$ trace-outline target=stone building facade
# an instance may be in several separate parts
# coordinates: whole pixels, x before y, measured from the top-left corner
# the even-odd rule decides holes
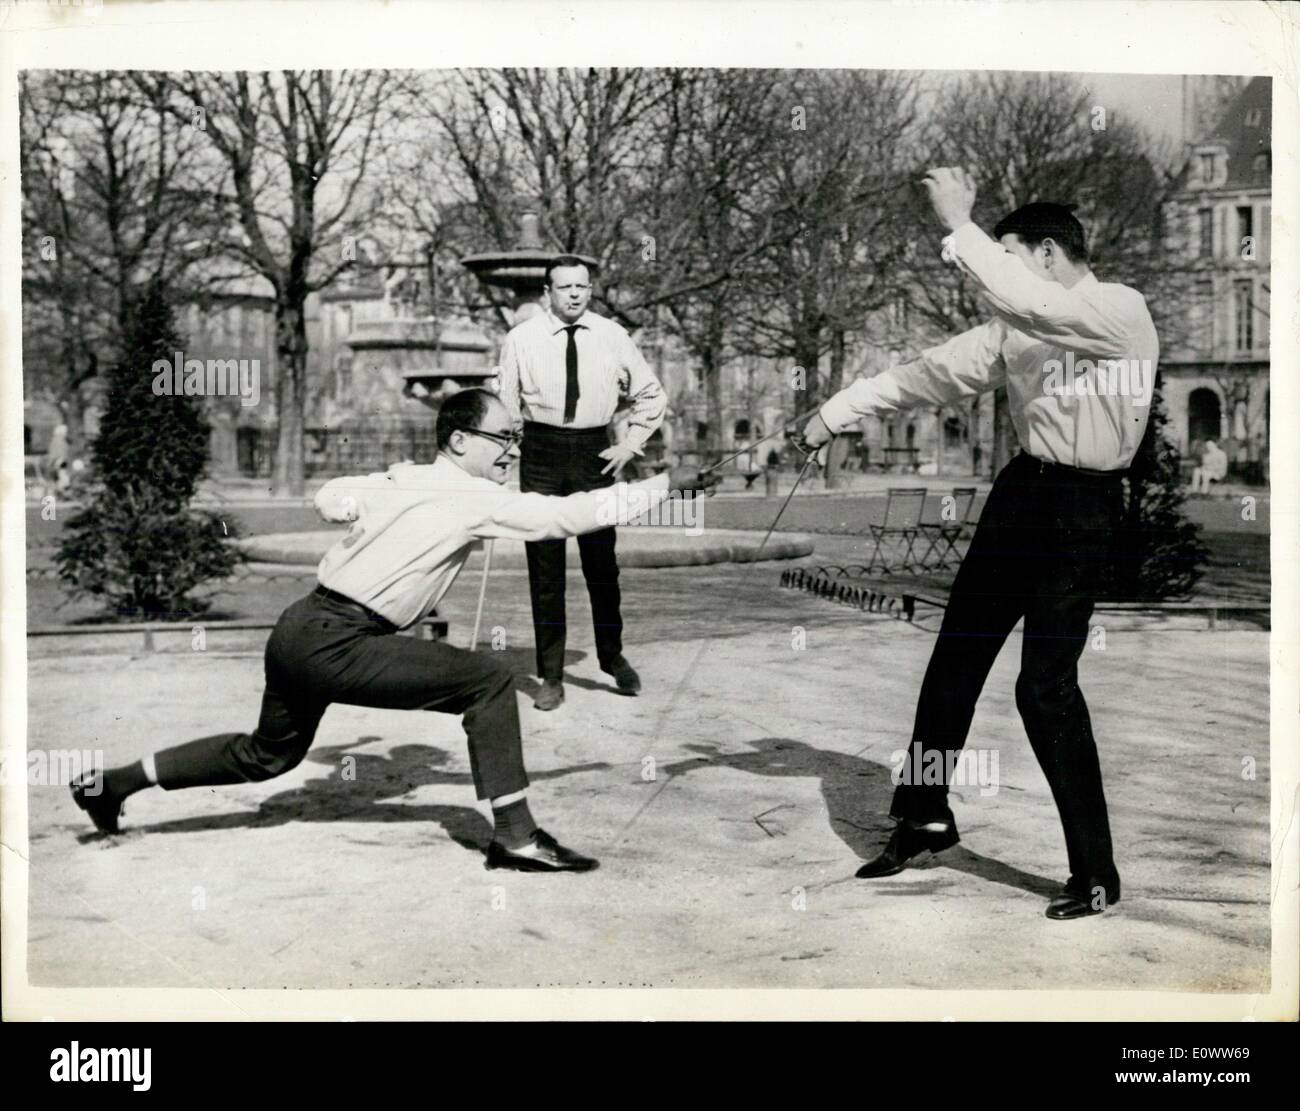
[[[1161,319],[1161,375],[1171,431],[1186,459],[1197,460],[1206,441],[1215,440],[1230,458],[1230,476],[1243,481],[1267,481],[1269,438],[1271,198],[1271,80],[1255,77],[1243,88],[1214,125],[1188,144],[1187,161],[1163,208],[1164,252],[1170,277],[1157,310]]]

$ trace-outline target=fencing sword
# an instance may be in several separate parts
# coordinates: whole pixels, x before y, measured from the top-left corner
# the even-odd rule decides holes
[[[479,636],[481,621],[484,608],[486,592],[494,543],[494,539],[488,539],[484,547],[484,560],[476,611],[469,650],[472,652],[476,650]]]
[[[700,469],[700,473],[708,473],[721,467],[745,454],[765,442],[797,426],[803,418],[797,418],[747,446],[715,463],[711,464]]]
[[[792,437],[792,442],[797,449],[804,453],[805,461],[797,477],[770,526],[754,556],[754,562],[757,562],[762,552],[802,481],[812,466],[819,464],[823,446],[827,449],[827,457],[829,453],[829,441],[824,445],[814,447],[806,443],[801,436]]]

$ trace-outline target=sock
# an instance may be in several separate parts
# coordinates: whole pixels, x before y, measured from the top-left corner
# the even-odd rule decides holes
[[[104,792],[110,796],[121,799],[152,785],[152,781],[145,770],[141,760],[128,765],[104,771],[102,777]]]
[[[493,808],[494,826],[494,839],[509,849],[517,849],[527,844],[531,837],[538,827],[528,807],[527,799],[523,798],[499,808]]]

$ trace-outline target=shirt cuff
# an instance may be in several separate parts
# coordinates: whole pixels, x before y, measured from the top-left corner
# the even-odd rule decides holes
[[[968,254],[972,245],[982,239],[989,240],[984,232],[972,220],[967,222],[941,239],[942,248],[941,256],[945,261],[956,263]]]
[[[850,404],[844,390],[825,401],[819,411],[819,415],[830,431],[837,435],[854,425],[866,415],[855,410]]]

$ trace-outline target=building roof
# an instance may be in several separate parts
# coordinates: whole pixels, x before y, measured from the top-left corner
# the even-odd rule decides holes
[[[1195,145],[1221,142],[1228,150],[1227,179],[1220,188],[1228,189],[1268,185],[1271,179],[1271,77],[1254,77],[1230,104],[1209,134],[1198,138]],[[1256,156],[1262,153],[1270,154],[1269,169],[1260,173],[1255,166]],[[1187,185],[1187,168],[1179,185]]]

